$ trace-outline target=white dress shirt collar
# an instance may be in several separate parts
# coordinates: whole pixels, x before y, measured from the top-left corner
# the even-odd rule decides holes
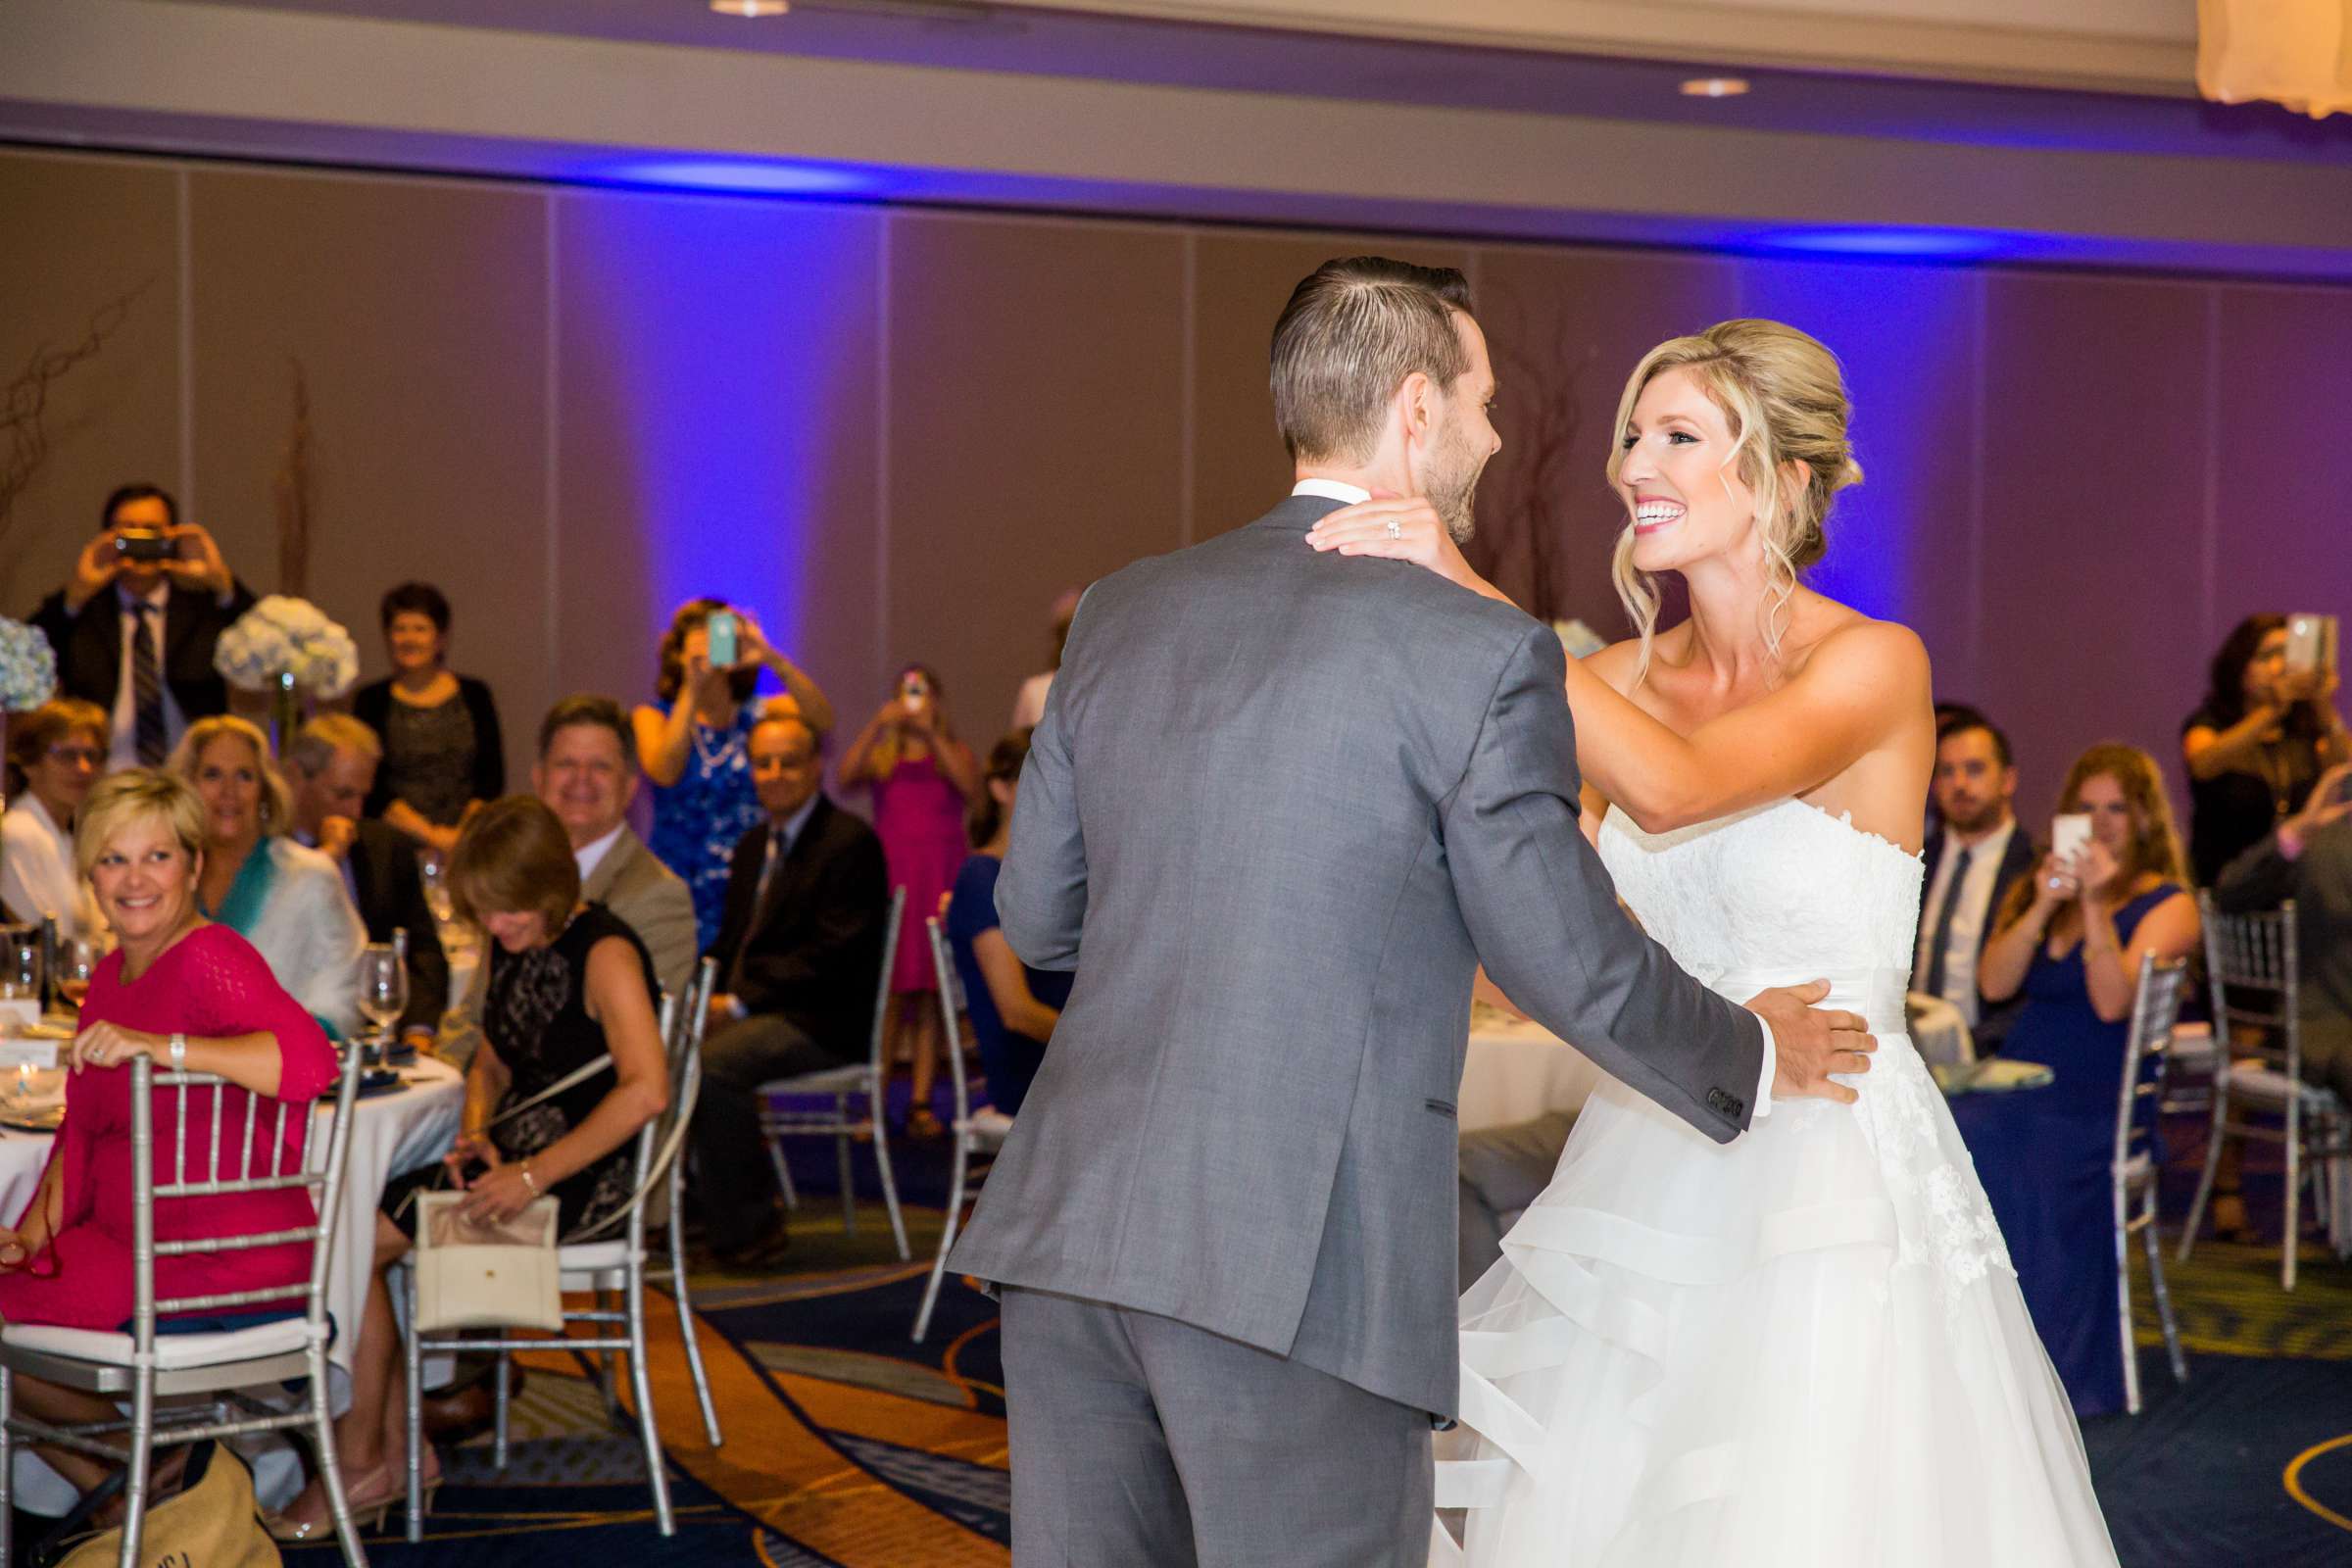
[[[583,887],[592,878],[597,868],[612,849],[627,826],[623,823],[615,827],[605,835],[576,850],[575,858]]]
[[[1342,481],[1318,477],[1306,477],[1297,481],[1291,494],[1295,497],[1309,496],[1339,501],[1348,504],[1359,503],[1370,499],[1370,491]]]

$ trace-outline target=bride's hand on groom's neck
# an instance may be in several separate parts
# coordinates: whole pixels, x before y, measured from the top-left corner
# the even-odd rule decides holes
[[[1804,986],[1768,990],[1744,1004],[1771,1027],[1776,1054],[1773,1099],[1819,1098],[1849,1103],[1859,1099],[1856,1090],[1830,1077],[1833,1073],[1852,1075],[1869,1071],[1877,1044],[1862,1017],[1852,1012],[1816,1006],[1831,992],[1827,981],[1815,981]]]

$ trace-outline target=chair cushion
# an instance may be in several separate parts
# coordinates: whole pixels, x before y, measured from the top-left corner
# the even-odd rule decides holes
[[[2329,1110],[2340,1108],[2335,1096],[2328,1090],[2311,1084],[2291,1084],[2283,1073],[2259,1060],[2242,1060],[2232,1065],[2230,1076],[2230,1092],[2275,1104],[2283,1104],[2289,1093],[2299,1093],[2306,1107]]]
[[[2135,1192],[2145,1186],[2153,1175],[2155,1168],[2151,1157],[2146,1152],[2132,1156],[2126,1162],[2123,1173],[2126,1190]]]
[[[1001,1147],[1008,1137],[1013,1127],[1013,1118],[993,1107],[982,1107],[956,1124],[956,1130],[966,1138],[970,1147]]]
[[[799,1094],[822,1094],[862,1088],[868,1076],[866,1063],[857,1063],[770,1081],[759,1085],[755,1093],[760,1096]]]
[[[175,1369],[229,1364],[300,1351],[308,1343],[309,1326],[303,1317],[294,1317],[266,1322],[233,1331],[157,1335],[156,1358],[159,1368]],[[0,1345],[94,1362],[125,1366],[132,1364],[135,1348],[132,1335],[34,1324],[10,1324],[0,1327]]]
[[[583,1290],[596,1288],[589,1276],[625,1269],[628,1259],[628,1245],[626,1239],[617,1239],[563,1246],[558,1249],[558,1264],[561,1276],[560,1287],[566,1291]]]

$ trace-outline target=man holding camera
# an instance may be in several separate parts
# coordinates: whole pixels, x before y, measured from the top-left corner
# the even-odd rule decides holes
[[[82,549],[70,583],[44,601],[33,617],[57,653],[61,692],[96,704],[110,713],[109,769],[162,763],[189,721],[227,710],[227,687],[213,665],[216,645],[222,632],[255,602],[252,593],[231,574],[210,533],[198,524],[179,522],[172,495],[152,484],[129,484],[117,489],[106,501],[101,531]]]

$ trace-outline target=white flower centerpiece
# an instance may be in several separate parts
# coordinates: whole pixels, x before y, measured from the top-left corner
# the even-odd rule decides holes
[[[5,755],[8,713],[35,709],[55,695],[57,670],[54,652],[44,632],[34,625],[0,615],[0,755]]]
[[[242,690],[272,696],[273,740],[281,756],[300,718],[300,702],[338,699],[356,684],[359,671],[358,650],[348,630],[306,600],[280,595],[266,596],[221,634],[216,648],[214,667],[230,684]]]

